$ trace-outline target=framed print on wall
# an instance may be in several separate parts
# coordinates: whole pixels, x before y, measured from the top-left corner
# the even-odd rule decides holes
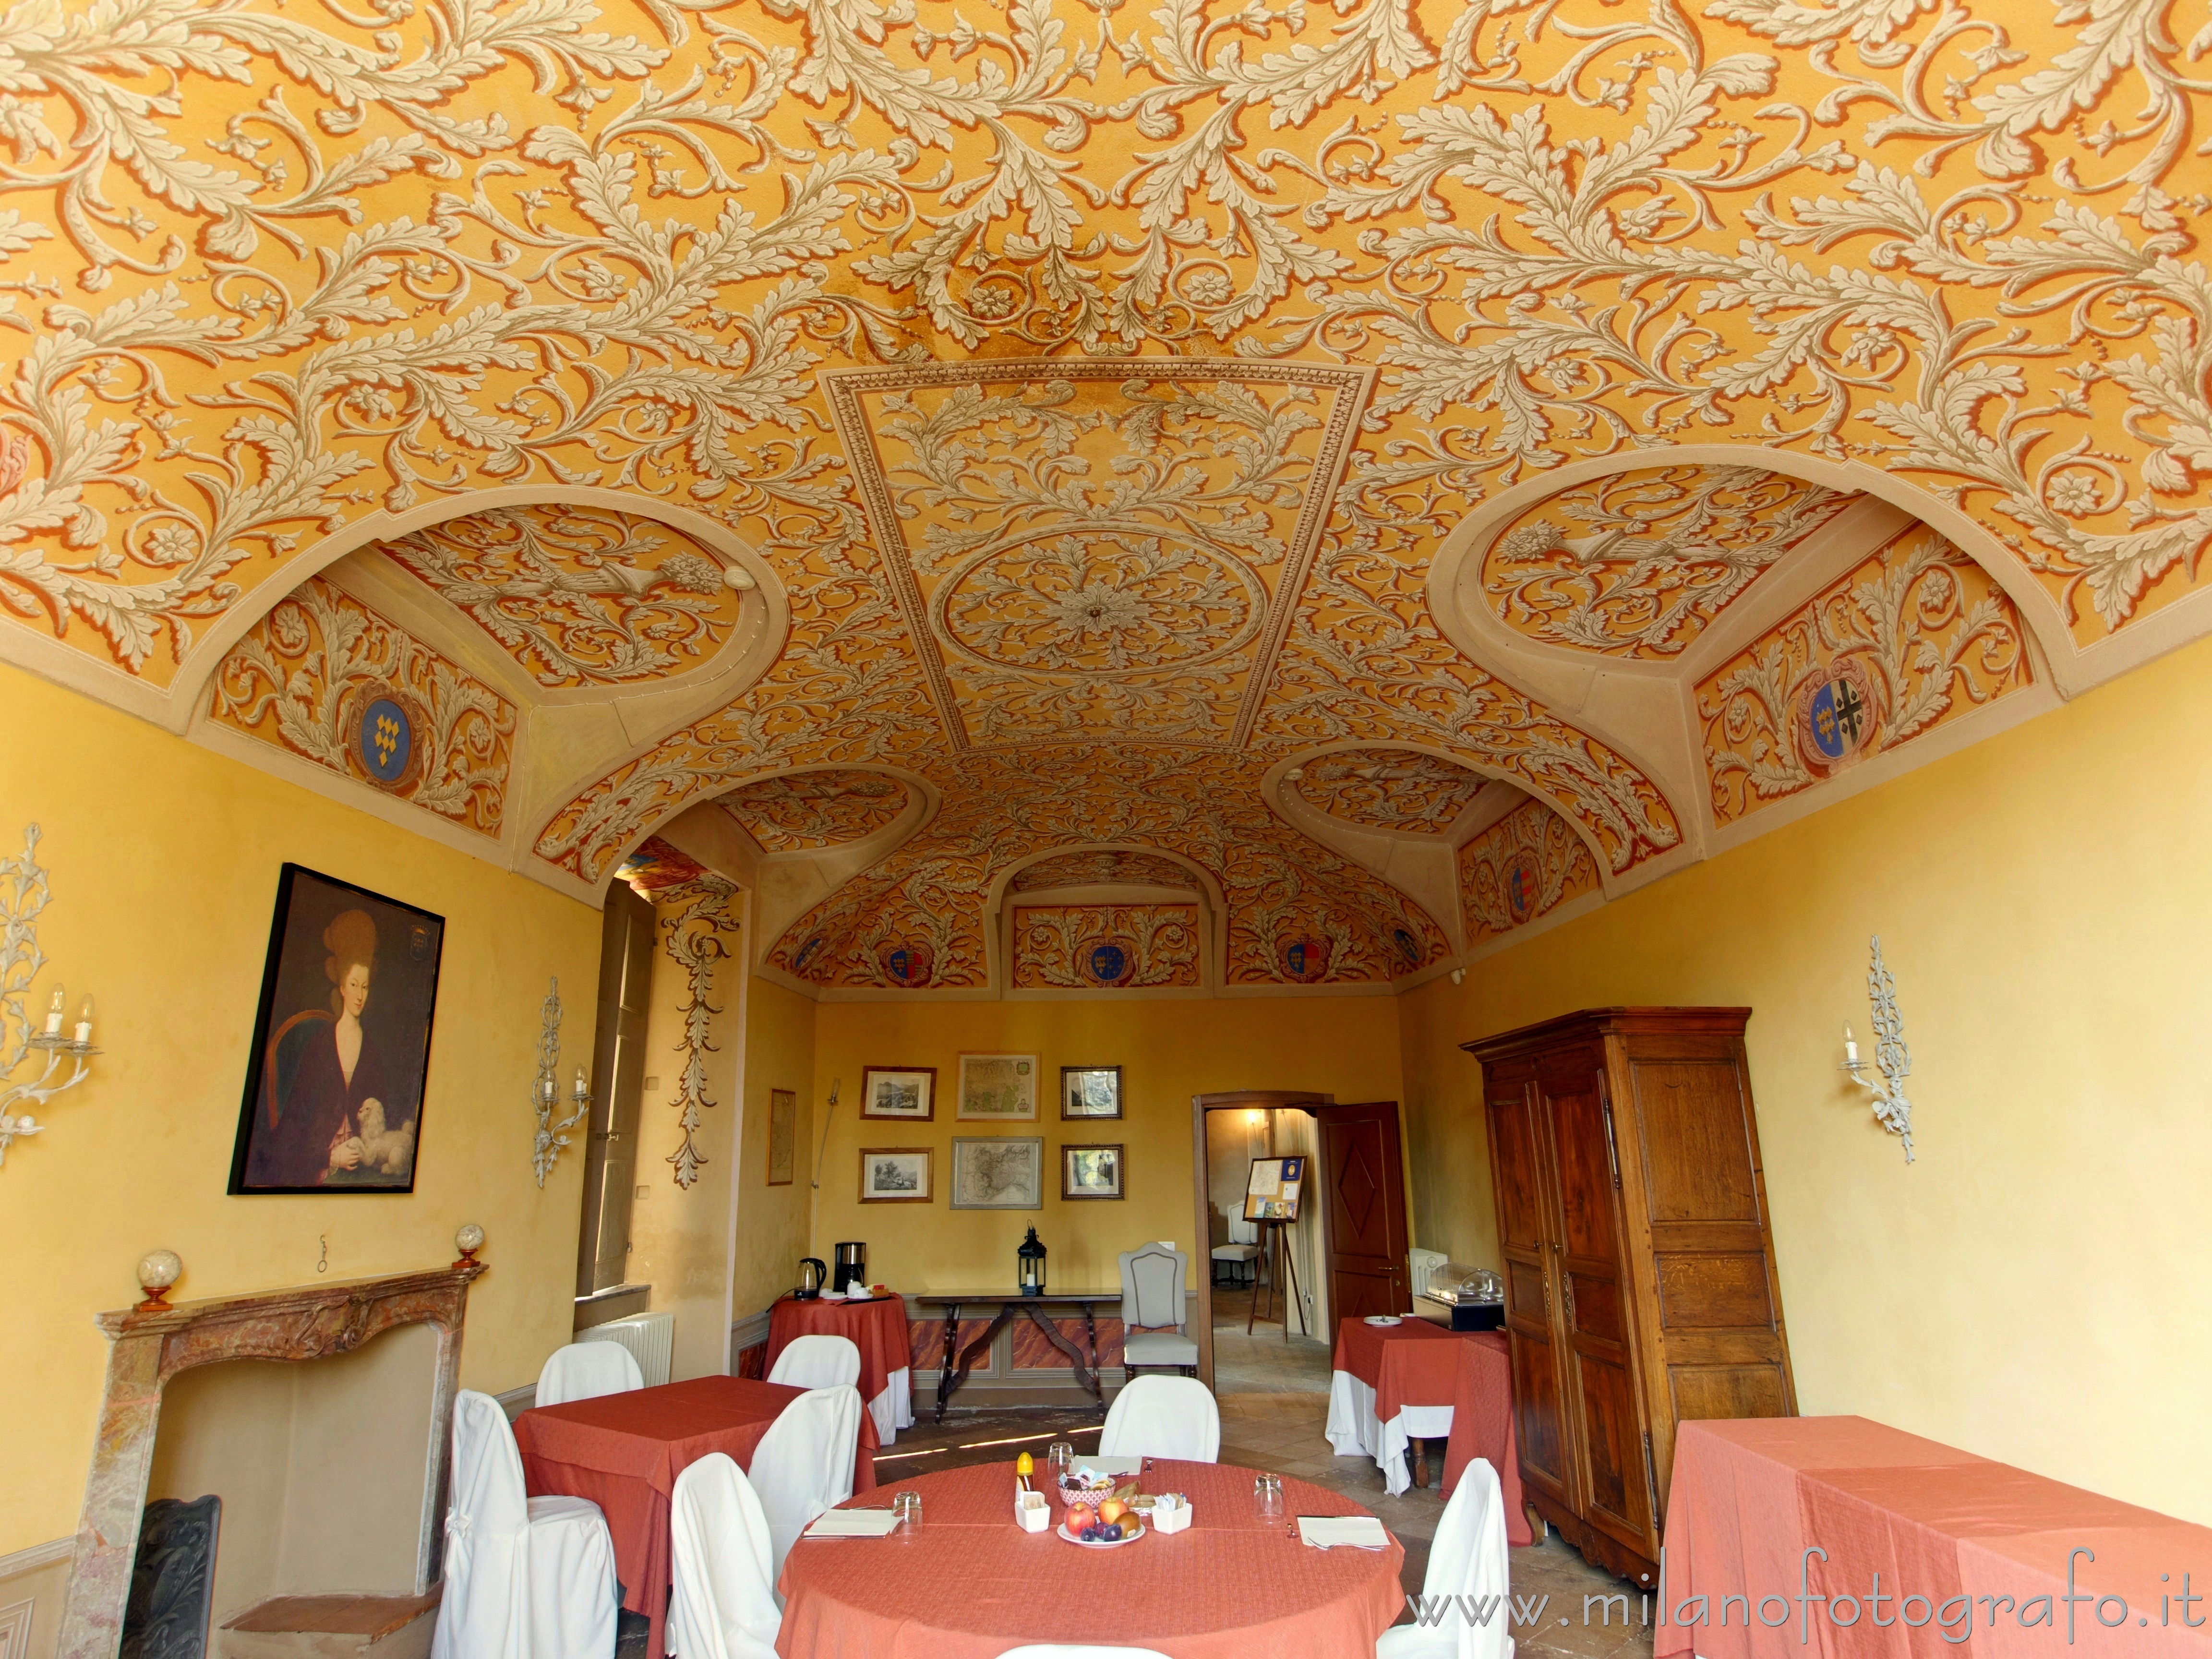
[[[1034,1054],[963,1054],[959,1057],[957,1115],[959,1121],[1034,1121],[1036,1116],[1036,1086],[1039,1058]]]
[[[1119,1200],[1125,1197],[1125,1159],[1123,1144],[1063,1145],[1061,1148],[1061,1199],[1066,1200]]]
[[[951,1208],[1037,1209],[1042,1207],[1042,1138],[955,1138],[952,1142]]]
[[[916,1066],[865,1066],[860,1110],[861,1117],[921,1121],[933,1120],[936,1068]]]
[[[862,1203],[927,1203],[933,1200],[933,1150],[922,1147],[860,1148],[860,1187],[859,1201]]]
[[[1060,1115],[1063,1121],[1082,1119],[1119,1119],[1122,1117],[1121,1068],[1118,1066],[1063,1066],[1060,1070]]]
[[[770,1091],[769,1127],[766,1185],[793,1184],[795,1149],[796,1091],[779,1089]]]
[[[288,862],[282,867],[228,1190],[237,1194],[413,1192],[442,945],[443,917]]]

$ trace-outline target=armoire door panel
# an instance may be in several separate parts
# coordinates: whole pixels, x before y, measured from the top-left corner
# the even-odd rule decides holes
[[[1501,1243],[1506,1252],[1539,1252],[1548,1240],[1550,1231],[1546,1224],[1544,1193],[1532,1119],[1522,1094],[1493,1096],[1490,1106]]]
[[[1507,1294],[1507,1317],[1541,1328],[1548,1325],[1549,1311],[1541,1261],[1522,1261],[1508,1258],[1504,1275]]]
[[[1764,1254],[1705,1255],[1668,1255],[1655,1264],[1662,1328],[1668,1330],[1772,1326],[1774,1316]]]
[[[1618,1280],[1610,1269],[1601,1273],[1579,1272],[1571,1263],[1565,1272],[1571,1291],[1566,1300],[1570,1332],[1577,1340],[1593,1340],[1624,1346],[1627,1335],[1621,1306]]]
[[[1626,1364],[1607,1363],[1578,1351],[1575,1367],[1586,1515],[1635,1547],[1642,1549],[1651,1529],[1643,1433],[1632,1376]]]
[[[1524,1480],[1561,1502],[1571,1504],[1568,1488],[1568,1454],[1554,1350],[1548,1341],[1515,1332],[1510,1338],[1513,1375],[1513,1406],[1519,1455]]]
[[[1705,1060],[1631,1060],[1634,1098],[1641,1122],[1649,1214],[1652,1222],[1733,1220],[1757,1223],[1760,1216],[1737,1067],[1731,1056]]]
[[[1543,1093],[1552,1113],[1553,1145],[1560,1202],[1560,1245],[1570,1256],[1612,1263],[1619,1261],[1618,1193],[1613,1178],[1605,1115],[1598,1090],[1595,1066],[1571,1079],[1546,1078]]]
[[[1786,1390],[1779,1364],[1770,1363],[1761,1365],[1670,1367],[1669,1381],[1676,1421],[1786,1416]]]

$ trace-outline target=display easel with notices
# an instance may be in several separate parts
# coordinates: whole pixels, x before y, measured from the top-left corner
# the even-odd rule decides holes
[[[1308,1334],[1291,1253],[1285,1248],[1284,1229],[1297,1221],[1305,1161],[1304,1155],[1253,1159],[1243,1218],[1261,1227],[1266,1243],[1262,1249],[1270,1265],[1266,1286],[1271,1314],[1274,1312],[1276,1285],[1282,1284],[1287,1270],[1290,1292],[1288,1302],[1298,1308],[1302,1334]],[[1248,1335],[1256,1320],[1260,1297],[1255,1291],[1248,1320]],[[1287,1306],[1279,1316],[1286,1343],[1290,1336]]]

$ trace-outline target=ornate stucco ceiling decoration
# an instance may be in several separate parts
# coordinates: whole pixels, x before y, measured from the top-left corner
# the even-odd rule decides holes
[[[1472,950],[1503,938],[1599,888],[1599,873],[1586,846],[1559,814],[1540,801],[1527,800],[1460,848],[1458,859],[1467,944]]]
[[[877,773],[846,769],[805,772],[764,780],[722,796],[717,804],[769,853],[811,851],[861,839],[894,823],[906,805],[908,791],[898,781]]]
[[[460,611],[523,667],[538,686],[551,690],[643,684],[688,672],[709,661],[734,629],[751,576],[665,524],[629,514],[570,504],[476,512],[380,544],[379,550]]]
[[[1759,467],[1671,465],[1620,472],[1547,498],[1498,532],[1483,556],[1480,578],[1499,619],[1534,641],[1598,653],[1655,659],[1678,656],[1725,609],[1790,550],[1858,497]]]
[[[1823,9],[1768,0],[1504,7],[1345,0],[1340,9],[1160,0],[1148,11],[1016,0],[982,25],[956,5],[440,0],[309,13],[276,0],[138,0],[17,14],[0,41],[11,166],[0,258],[0,654],[181,729],[240,647],[307,579],[367,544],[409,548],[520,669],[568,723],[539,744],[541,704],[519,712],[502,844],[514,863],[581,896],[683,809],[795,768],[895,766],[940,793],[951,830],[864,877],[820,972],[854,975],[865,939],[944,932],[928,975],[976,983],[982,895],[1011,860],[1078,840],[1136,841],[1192,858],[1220,882],[1242,982],[1387,981],[1398,932],[1438,960],[1393,890],[1285,828],[1253,793],[1268,769],[1314,748],[1413,744],[1527,789],[1582,839],[1608,890],[1706,850],[1717,830],[1782,817],[1707,800],[1705,732],[1680,709],[1585,695],[1600,676],[1642,672],[1653,698],[1687,692],[1834,576],[1785,526],[1863,490],[1929,523],[1990,572],[2040,652],[2001,708],[2078,689],[2212,626],[2203,553],[2212,535],[2212,317],[2196,243],[2211,205],[2191,149],[2211,100],[2162,11],[2111,0],[2025,18],[1987,3]],[[1547,508],[1576,571],[1499,563],[1498,652],[1468,647],[1427,585],[1451,538],[1515,490],[1601,462],[1664,478],[1673,447],[1717,444],[1826,472],[1823,484],[1686,485],[1693,512],[1589,495],[1620,532]],[[788,612],[775,661],[692,703],[732,596],[690,585],[666,529],[611,519],[560,555],[567,510],[485,495],[599,491],[638,521],[681,512],[744,552]],[[487,542],[428,518],[489,507],[532,529]],[[1883,761],[1932,732],[1969,729],[1962,713],[1884,735]],[[1514,657],[1558,659],[1551,629],[1592,641],[1549,678]],[[1061,775],[1096,776],[1097,810],[1062,810]],[[1946,682],[1954,710],[1989,687],[1963,662]],[[474,639],[442,654],[506,683]],[[1769,573],[1722,597],[1778,541]]]
[[[1194,887],[1196,879],[1185,866],[1158,855],[1118,850],[1089,850],[1048,856],[1023,866],[1009,879],[1008,890],[1015,893],[1105,885],[1179,889]]]
[[[1302,799],[1333,817],[1363,826],[1427,836],[1448,833],[1472,803],[1483,783],[1482,777],[1462,766],[1419,751],[1379,749],[1336,750],[1303,765],[1293,780]]]
[[[1249,739],[1290,616],[1298,601],[1367,387],[1366,370],[1315,365],[1224,362],[1152,363],[993,362],[825,375],[876,546],[957,749],[1093,738],[1233,749]]]
[[[1019,907],[1015,911],[1012,931],[1013,964],[1009,981],[1015,988],[1083,991],[1194,989],[1201,984],[1201,933],[1199,907],[1194,904],[1102,904]]]

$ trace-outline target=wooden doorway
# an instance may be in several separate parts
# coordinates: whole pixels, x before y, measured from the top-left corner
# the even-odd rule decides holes
[[[1391,1102],[1328,1106],[1312,1112],[1319,1124],[1322,1156],[1317,1196],[1325,1205],[1323,1233],[1330,1319],[1406,1314],[1411,1309],[1405,1178],[1397,1103]]]
[[[1197,1297],[1193,1321],[1200,1352],[1199,1375],[1210,1389],[1214,1386],[1213,1309],[1206,1116],[1213,1111],[1298,1109],[1313,1115],[1317,1108],[1333,1105],[1334,1096],[1314,1091],[1242,1091],[1193,1097],[1194,1248],[1189,1252]],[[1325,1219],[1322,1258],[1327,1258]]]

